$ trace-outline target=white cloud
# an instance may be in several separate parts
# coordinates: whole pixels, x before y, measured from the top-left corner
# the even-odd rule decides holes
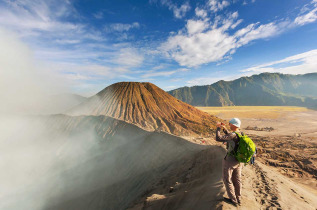
[[[314,22],[317,20],[317,8],[316,8],[312,10],[307,13],[307,14],[299,16],[295,19],[294,23],[298,25],[303,25]]]
[[[185,79],[183,78],[174,78],[169,80],[172,82],[176,82],[183,81]]]
[[[56,43],[61,44],[77,44],[81,42],[81,40],[77,39],[58,39],[57,38]]]
[[[235,29],[238,25],[242,23],[243,21],[244,20],[240,19],[239,20],[235,22],[235,23],[230,26],[231,29]]]
[[[175,86],[171,85],[173,86],[168,86],[163,89],[166,91],[172,90],[177,88],[177,86]]]
[[[1,25],[11,28],[27,30],[37,29],[38,30],[48,31],[67,30],[72,30],[82,26],[80,25],[76,25],[71,23],[58,21],[59,18],[68,16],[69,12],[73,10],[70,4],[66,1],[47,1],[33,0],[35,1],[27,0],[22,1],[6,1],[5,7],[0,8],[0,21]],[[52,9],[53,9],[54,7],[54,13]]]
[[[207,22],[200,20],[188,20],[187,23],[186,27],[188,32],[188,34],[193,34],[200,33],[207,29],[209,26]]]
[[[118,67],[111,67],[100,65],[94,64],[90,64],[92,65],[87,65],[83,66],[79,65],[74,65],[72,66],[74,67],[69,70],[75,73],[67,75],[74,80],[90,80],[98,78],[100,79],[105,78],[109,79],[118,78],[125,76],[124,74],[129,73],[131,72],[126,68]]]
[[[242,4],[243,5],[247,5],[253,3],[255,3],[256,0],[244,0]]]
[[[102,19],[103,17],[103,12],[100,11],[93,14],[93,16],[97,19]]]
[[[286,74],[303,74],[308,73],[317,72],[317,49],[313,50],[303,53],[288,57],[284,59],[275,61],[252,67],[243,70],[240,72],[246,72],[250,74],[252,74],[262,72],[278,72]]]
[[[168,77],[176,73],[189,71],[189,69],[185,68],[180,68],[180,69],[169,71],[151,71],[147,72],[140,77],[145,78],[159,77],[161,76]]]
[[[271,37],[276,35],[280,33],[283,29],[282,27],[279,27],[279,25],[273,22],[270,23],[262,25],[256,24],[251,24],[244,28],[236,32],[236,37],[237,43],[236,41],[237,47],[239,47],[248,44],[249,42],[257,39],[261,39]]]
[[[234,38],[225,33],[219,29],[213,29],[203,33],[199,33],[191,35],[178,35],[170,37],[167,42],[162,45],[162,49],[167,52],[169,56],[171,56],[175,60],[182,66],[195,67],[205,63],[221,60],[230,50],[234,48],[235,41]]]
[[[81,63],[53,62],[49,64],[49,69],[57,74],[56,76],[58,83],[62,83],[65,87],[72,90],[72,92],[76,92],[87,96],[94,94],[102,89],[111,83],[110,80],[115,79],[132,79],[127,75],[131,75],[133,73],[127,66],[126,68],[118,66],[107,66],[98,64],[90,63],[85,64]]]
[[[128,31],[132,29],[136,29],[140,28],[140,24],[137,22],[135,22],[131,24],[125,24],[119,23],[111,24],[110,26],[106,26],[105,29],[108,32],[123,32]]]
[[[185,17],[186,14],[191,8],[188,2],[185,3],[180,6],[178,6],[175,4],[170,0],[160,0],[160,3],[165,6],[167,6],[169,10],[172,10],[175,17],[180,19],[184,17]],[[152,2],[154,1],[149,1]]]
[[[49,69],[54,72],[57,72],[61,80],[65,75],[65,83],[68,83],[73,86],[75,85],[81,85],[86,82],[95,80],[119,78],[131,73],[130,69],[142,65],[145,57],[138,50],[127,45],[107,46],[100,47],[93,44],[91,45],[85,45],[80,48],[68,50],[62,50],[58,48],[40,48],[36,53],[36,57]]]
[[[207,13],[204,9],[196,8],[195,11],[196,16],[203,18],[206,18],[207,17]]]
[[[220,61],[228,55],[234,53],[236,49],[254,40],[273,36],[279,33],[278,24],[272,23],[263,25],[257,24],[251,24],[244,28],[239,30],[234,34],[230,35],[229,31],[236,27],[242,20],[237,20],[238,16],[238,12],[233,12],[235,13],[229,14],[227,18],[221,19],[218,15],[214,23],[212,23],[200,20],[188,20],[187,23],[185,32],[181,31],[178,34],[170,36],[166,42],[162,44],[160,49],[165,52],[167,56],[172,58],[178,62],[181,66],[195,67],[207,63]]]
[[[172,75],[178,72],[177,70],[172,70],[174,71],[167,71],[153,72],[149,72],[142,75],[142,78],[146,78],[157,77],[162,76],[167,77]]]
[[[62,81],[64,76],[65,83],[69,83],[71,85],[80,85],[85,82],[90,81],[105,79],[110,79],[124,77],[132,73],[130,69],[141,65],[144,59],[143,55],[142,55],[135,49],[126,47],[119,50],[115,50],[111,52],[106,52],[98,51],[94,52],[90,48],[87,52],[83,49],[71,51],[61,51],[57,49],[52,50],[43,49],[43,51],[39,52],[43,57],[39,58],[44,61],[47,66],[50,70],[58,73]],[[96,60],[95,62],[90,61],[92,60]],[[98,60],[95,59],[99,57]]]
[[[36,52],[34,52],[35,57],[39,60],[43,62],[49,62],[62,63],[69,62],[67,63],[83,64],[87,62],[89,61],[87,60],[97,60],[100,62],[110,62],[109,57],[113,56],[113,52],[108,52],[108,49],[100,48],[95,47],[87,45],[82,45],[84,46],[74,49],[61,49],[57,47],[47,47],[45,46],[36,48]]]
[[[220,1],[222,0],[209,0],[207,4],[209,5],[211,11],[215,12],[223,10],[224,8],[229,6],[230,5],[229,1],[224,0]]]
[[[310,4],[305,4],[301,10],[300,14],[298,15],[294,21],[294,24],[297,25],[303,25],[314,22],[317,20],[317,0],[312,0]]]
[[[144,56],[139,53],[137,49],[131,48],[124,48],[120,50],[114,61],[114,63],[116,63],[123,66],[132,67],[137,67],[141,65],[142,64],[144,60]]]
[[[161,64],[157,66],[156,66],[153,68],[152,68],[154,71],[166,68],[168,66],[165,64]]]
[[[179,7],[175,6],[173,8],[173,12],[175,17],[178,18],[183,18],[186,14],[191,8],[188,2],[184,4]]]
[[[59,0],[55,1],[27,0],[14,0],[10,1],[5,1],[0,8],[0,26],[15,32],[29,42],[39,42],[39,40],[51,41],[64,39],[66,36],[68,40],[87,40],[102,41],[104,40],[99,32],[92,29],[87,25],[77,22],[80,18],[77,12],[71,4],[67,1]],[[65,21],[65,19],[70,17],[75,21],[71,22]]]

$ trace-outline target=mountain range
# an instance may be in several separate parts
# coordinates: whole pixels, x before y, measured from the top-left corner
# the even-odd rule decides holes
[[[317,108],[317,73],[312,73],[300,75],[294,75],[275,73],[261,73],[261,74],[248,77],[244,77],[231,81],[226,81],[222,80],[212,84],[203,86],[183,87],[167,92],[176,98],[194,106],[303,106],[313,108]]]

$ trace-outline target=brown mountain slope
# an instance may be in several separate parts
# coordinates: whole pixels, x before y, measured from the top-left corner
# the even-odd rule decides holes
[[[214,133],[217,118],[199,110],[194,107],[175,98],[153,84],[149,83],[129,82],[121,82],[109,86],[83,103],[71,110],[68,114],[75,115],[102,115],[109,116],[135,124],[147,130],[159,130],[168,132],[177,135],[187,135],[200,134],[205,135]]]

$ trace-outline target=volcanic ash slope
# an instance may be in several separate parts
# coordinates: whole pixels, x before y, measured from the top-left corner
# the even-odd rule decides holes
[[[214,134],[216,121],[218,121],[218,118],[201,111],[192,106],[181,101],[175,98],[153,84],[149,83],[129,82],[121,82],[109,86],[70,111],[66,114],[75,115],[92,115],[96,116],[101,115],[109,116],[118,119],[137,125],[142,128],[151,131],[158,130],[177,135],[205,135]]]
[[[23,123],[19,120],[21,130],[27,132],[17,132],[13,129],[8,135],[10,144],[6,147],[6,151],[2,151],[3,159],[2,170],[7,172],[2,177],[1,183],[0,209],[32,209],[36,210],[43,209],[81,209],[85,210],[90,209],[126,209],[135,200],[139,198],[149,189],[172,169],[177,167],[206,147],[198,145],[164,132],[149,132],[129,123],[106,116],[80,116],[74,117],[61,115],[27,118]]]

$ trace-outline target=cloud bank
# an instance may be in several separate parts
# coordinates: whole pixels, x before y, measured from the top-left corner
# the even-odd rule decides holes
[[[317,20],[317,3],[311,2],[313,9],[308,9],[304,14],[300,14],[293,20],[279,20],[263,24],[259,22],[253,23],[241,28],[237,28],[244,21],[238,18],[238,12],[229,13],[225,16],[217,15],[217,11],[223,10],[231,4],[227,1],[222,1],[210,0],[207,4],[206,8],[196,8],[195,11],[196,17],[188,20],[185,28],[172,35],[160,46],[160,50],[165,54],[165,56],[174,60],[182,66],[191,67],[197,67],[201,65],[228,59],[231,55],[235,53],[237,49],[248,44],[254,40],[270,38],[278,35],[288,30],[288,29],[300,26],[313,22]],[[211,19],[207,17],[213,15],[215,16]],[[215,13],[210,14],[210,10]]]
[[[271,62],[251,67],[240,71],[245,73],[252,74],[262,72],[277,72],[287,74],[304,74],[309,73],[316,72],[317,62],[317,49],[310,51],[292,56],[290,56],[284,59]]]

